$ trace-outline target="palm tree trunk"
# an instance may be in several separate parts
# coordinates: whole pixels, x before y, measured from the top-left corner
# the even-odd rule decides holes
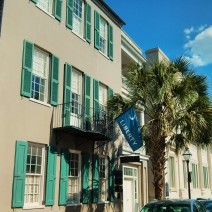
[[[165,151],[165,139],[163,138],[159,139],[155,139],[154,141],[154,144],[151,149],[151,156],[150,158],[152,166],[153,179],[153,183],[155,190],[155,199],[162,199],[163,197],[164,186],[165,172],[164,174],[166,160]]]

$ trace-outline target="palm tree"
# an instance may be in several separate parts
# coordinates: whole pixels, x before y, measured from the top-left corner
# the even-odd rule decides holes
[[[143,137],[145,142],[146,149],[151,161],[153,177],[153,183],[155,190],[155,198],[160,200],[163,196],[165,165],[167,160],[165,151],[167,143],[175,145],[177,151],[183,148],[188,143],[194,143],[198,145],[206,144],[207,145],[211,143],[210,139],[212,131],[212,114],[210,98],[207,92],[206,80],[205,77],[195,74],[189,67],[189,63],[186,59],[181,57],[173,61],[167,62],[160,62],[148,64],[144,64],[140,66],[136,64],[129,64],[126,80],[129,92],[129,99],[124,99],[120,94],[115,94],[113,98],[108,101],[108,109],[115,117],[131,105],[136,105],[136,102],[142,102],[145,109],[145,113],[146,119],[145,124],[142,128]]]

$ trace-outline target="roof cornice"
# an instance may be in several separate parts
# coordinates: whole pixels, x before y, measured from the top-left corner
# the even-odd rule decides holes
[[[93,2],[105,13],[110,17],[117,26],[121,28],[122,26],[126,24],[111,8],[102,0],[92,0],[92,2]]]

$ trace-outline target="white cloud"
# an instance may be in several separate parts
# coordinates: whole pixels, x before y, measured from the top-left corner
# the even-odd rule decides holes
[[[185,29],[184,32],[187,36],[188,35],[194,31],[194,28],[192,27]]]
[[[186,50],[187,56],[188,58],[194,66],[198,67],[199,66],[203,66],[207,65],[212,64],[212,26],[205,28],[207,26],[203,25],[198,28],[199,32],[196,31],[196,34],[192,40],[190,37],[189,37],[187,42],[185,43],[184,47]]]
[[[196,30],[199,32],[203,31],[207,26],[206,24],[204,25],[198,26],[200,27]]]

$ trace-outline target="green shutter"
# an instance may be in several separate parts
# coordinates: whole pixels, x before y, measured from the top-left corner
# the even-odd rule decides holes
[[[87,204],[90,202],[90,189],[89,185],[90,179],[90,157],[88,153],[82,153],[83,174],[82,192],[82,203]]]
[[[93,82],[93,99],[94,115],[94,119],[98,119],[99,117],[99,81],[98,81],[94,79]]]
[[[70,126],[70,117],[71,101],[71,80],[72,70],[72,66],[68,64],[65,64],[64,82],[64,88],[63,105],[63,126]]]
[[[57,151],[56,147],[50,146],[48,148],[48,155],[47,168],[46,185],[46,200],[45,204],[48,205],[54,205],[55,192],[56,174],[56,169],[57,155]]]
[[[110,25],[108,25],[108,39],[109,37],[108,42],[108,55],[111,60],[113,60],[113,27]]]
[[[19,207],[23,207],[24,203],[25,184],[26,174],[26,163],[27,159],[28,143],[23,141],[17,141],[16,144],[15,162],[14,169],[13,188],[12,201],[12,207],[14,208]]]
[[[108,156],[108,160],[109,176],[108,175],[109,182],[108,180],[109,184],[109,201],[114,202],[115,198],[115,194],[114,183],[114,170],[115,168],[114,159],[110,159]]]
[[[61,21],[62,11],[62,0],[55,0],[54,5],[54,14],[55,18],[59,21]]]
[[[69,166],[69,154],[68,150],[64,149],[62,149],[61,152],[61,156],[60,173],[60,177],[59,194],[59,205],[66,205],[68,198],[68,182]]]
[[[52,64],[51,68],[52,66],[51,77],[51,94],[50,101],[51,105],[56,106],[57,106],[58,102],[59,84],[59,58],[53,55],[52,56]]]
[[[73,27],[73,0],[67,0],[66,15],[66,26],[70,29],[74,28]]]
[[[37,3],[39,1],[37,0],[31,0],[32,2]]]
[[[94,36],[94,40],[95,48],[98,49],[99,49],[100,43],[100,15],[95,11],[94,15],[95,17],[94,16],[95,21],[95,25]]]
[[[85,113],[84,111],[85,123],[86,129],[90,128],[88,127],[90,126],[86,126],[89,125],[90,119],[91,118],[90,115],[90,105],[91,89],[91,79],[88,75],[84,75],[84,97]]]
[[[98,155],[93,155],[92,162],[92,197],[93,203],[97,203],[99,199],[98,193],[99,191],[98,192],[99,186],[99,159]]]
[[[90,5],[86,3],[86,40],[89,44],[91,41],[91,7]]]
[[[28,97],[31,97],[32,76],[33,60],[34,44],[30,42],[25,40],[24,43],[23,55],[22,74],[21,91],[21,95]]]

